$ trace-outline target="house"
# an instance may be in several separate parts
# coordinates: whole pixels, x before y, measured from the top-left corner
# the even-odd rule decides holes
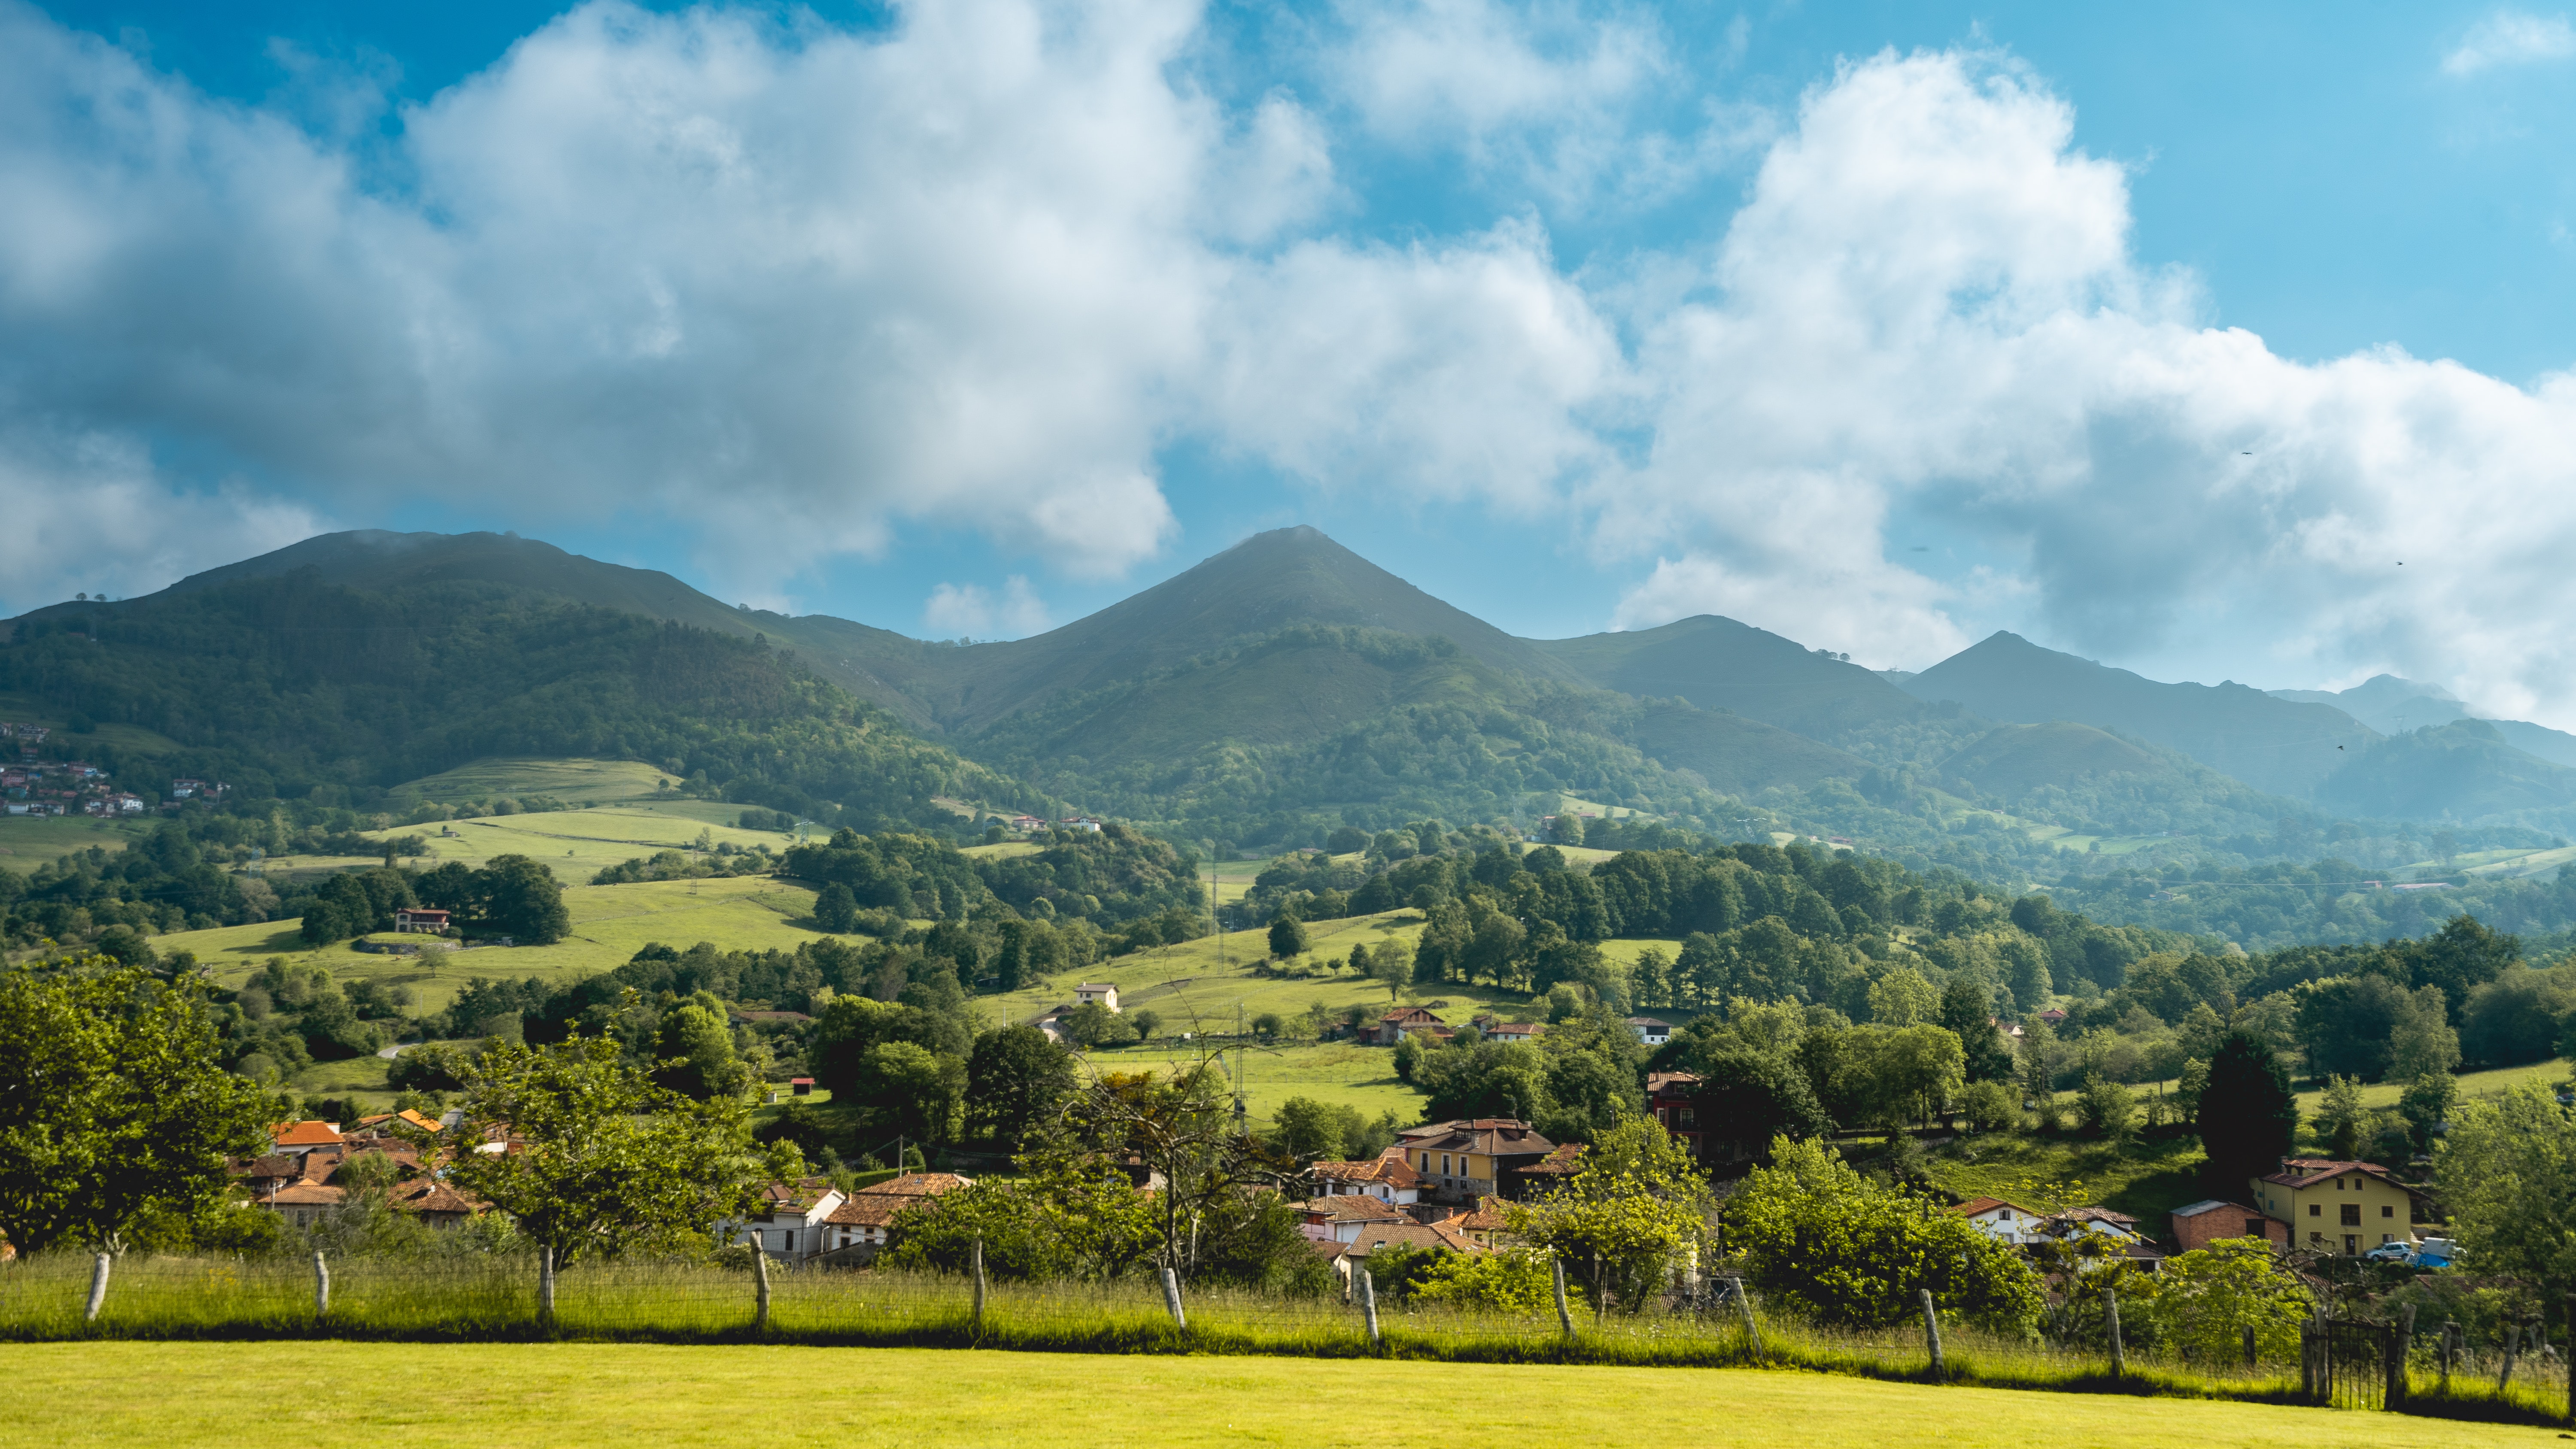
[[[1432,1224],[1467,1236],[1489,1250],[1500,1246],[1500,1240],[1511,1235],[1509,1221],[1502,1207],[1502,1199],[1491,1197],[1479,1198],[1475,1209],[1455,1213]]]
[[[394,912],[395,931],[400,932],[419,932],[437,934],[450,930],[450,912],[442,909],[403,907]]]
[[[1096,833],[1101,830],[1101,822],[1085,815],[1072,818],[1056,822],[1056,828],[1072,831]]]
[[[208,791],[208,782],[199,779],[187,778],[178,778],[171,781],[170,794],[175,799],[188,799],[195,798]]]
[[[815,1079],[809,1076],[791,1077],[789,1084],[791,1095],[800,1097],[812,1095],[815,1085]]]
[[[2068,1014],[2063,1009],[2051,1008],[2037,1013],[2037,1019],[2054,1029],[2063,1025],[2068,1018]]]
[[[388,1200],[393,1210],[410,1214],[433,1230],[451,1228],[485,1209],[488,1204],[435,1178],[426,1176],[397,1187]]]
[[[2283,1158],[2279,1172],[2249,1180],[2254,1201],[2264,1214],[2288,1223],[2294,1245],[2311,1251],[2355,1255],[2387,1243],[2411,1241],[2419,1196],[2378,1164],[2336,1160]]]
[[[267,1195],[251,1199],[254,1205],[276,1212],[280,1218],[298,1228],[309,1228],[344,1202],[347,1194],[344,1188],[309,1182],[298,1181],[275,1189]]]
[[[1649,1072],[1647,1082],[1648,1113],[1673,1136],[1681,1140],[1694,1159],[1705,1159],[1707,1155],[1707,1124],[1698,1103],[1698,1094],[1702,1080],[1697,1074],[1685,1072]]]
[[[1428,1224],[1406,1220],[1366,1226],[1350,1241],[1310,1239],[1318,1253],[1324,1256],[1344,1288],[1346,1297],[1358,1269],[1367,1267],[1371,1254],[1389,1247],[1444,1250],[1465,1255],[1489,1251],[1475,1237],[1457,1227],[1455,1219]]]
[[[865,1266],[888,1244],[891,1223],[900,1211],[924,1201],[973,1184],[973,1179],[950,1173],[908,1172],[850,1194],[825,1220],[824,1260],[835,1266]]]
[[[272,1143],[276,1151],[300,1156],[318,1147],[335,1147],[342,1143],[342,1135],[338,1124],[319,1121],[295,1121],[275,1124],[270,1128]]]
[[[1016,832],[1024,834],[1035,832],[1044,829],[1047,822],[1042,818],[1024,814],[1011,817],[1007,827]]]
[[[1077,985],[1075,989],[1076,1007],[1097,1001],[1113,1013],[1119,1013],[1118,989],[1114,983],[1087,983]]]
[[[1947,1209],[1952,1213],[1966,1218],[1971,1225],[1987,1235],[2012,1246],[2024,1246],[2039,1239],[2038,1225],[2045,1216],[2007,1200],[1981,1196]]]
[[[1533,1042],[1547,1029],[1543,1023],[1507,1023],[1499,1022],[1483,1029],[1489,1039],[1506,1043],[1518,1042],[1527,1043]]]
[[[1394,1206],[1412,1205],[1420,1197],[1421,1177],[1403,1157],[1392,1153],[1364,1161],[1318,1161],[1309,1168],[1317,1197],[1336,1195],[1365,1195]]]
[[[2289,1223],[2238,1203],[2215,1199],[2199,1201],[2171,1211],[2172,1238],[2184,1252],[2205,1249],[2211,1242],[2223,1239],[2259,1237],[2280,1248],[2290,1247],[2292,1229]]]
[[[1673,1031],[1671,1024],[1652,1017],[1638,1016],[1627,1018],[1625,1023],[1637,1036],[1641,1043],[1650,1046],[1660,1046],[1669,1041]]]
[[[716,1224],[715,1233],[719,1243],[743,1242],[756,1245],[771,1256],[794,1265],[825,1251],[826,1221],[847,1199],[827,1178],[807,1177],[794,1184],[773,1181],[764,1189],[762,1206],[743,1219],[726,1219]]]
[[[1373,1044],[1391,1047],[1401,1042],[1408,1035],[1428,1029],[1442,1027],[1439,1018],[1428,1010],[1417,1005],[1389,1013],[1380,1019],[1372,1033]]]
[[[1537,1164],[1556,1150],[1556,1145],[1519,1120],[1486,1118],[1454,1121],[1408,1130],[1398,1142],[1408,1163],[1423,1180],[1426,1194],[1434,1200],[1468,1202],[1490,1195],[1507,1195],[1506,1186],[1516,1193],[1525,1185],[1511,1176],[1515,1169]]]
[[[1414,1218],[1396,1207],[1372,1196],[1348,1194],[1315,1197],[1301,1205],[1301,1232],[1311,1240],[1353,1243],[1366,1230],[1396,1224],[1413,1224]]]

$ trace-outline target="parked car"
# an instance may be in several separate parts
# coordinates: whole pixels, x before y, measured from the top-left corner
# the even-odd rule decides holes
[[[2410,1262],[2417,1251],[2411,1244],[2390,1242],[2371,1249],[2364,1255],[2367,1260],[2383,1262]]]

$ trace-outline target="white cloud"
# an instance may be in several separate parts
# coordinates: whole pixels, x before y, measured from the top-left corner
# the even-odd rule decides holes
[[[237,488],[196,491],[173,488],[129,441],[96,434],[63,436],[34,428],[0,433],[0,516],[8,519],[8,560],[0,582],[0,617],[88,594],[124,598],[158,589],[188,574],[273,550],[319,531],[319,521],[304,509],[259,498]]]
[[[2466,77],[2497,67],[2568,59],[2576,54],[2576,30],[2565,15],[2545,16],[2501,9],[2471,26],[2457,46],[2442,59],[2441,70],[2454,77]]]
[[[932,637],[965,637],[984,640],[1018,638],[1045,631],[1049,623],[1047,609],[1025,576],[1011,575],[998,594],[980,585],[941,583],[934,588],[923,609],[923,624]]]

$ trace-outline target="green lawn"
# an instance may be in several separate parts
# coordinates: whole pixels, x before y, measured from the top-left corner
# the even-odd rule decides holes
[[[2567,1081],[2570,1075],[2570,1064],[2561,1058],[2543,1062],[2462,1074],[2456,1078],[2461,1100],[2499,1095],[2522,1082],[2538,1082],[2551,1086]],[[2364,1105],[2372,1108],[2395,1107],[2404,1089],[2404,1083],[2392,1081],[2365,1085],[2361,1088]],[[2323,1088],[2312,1088],[2297,1093],[2297,1101],[2303,1120],[2313,1116],[2322,1106]]]
[[[430,854],[417,865],[452,860],[478,867],[499,854],[521,854],[542,862],[566,885],[587,884],[599,869],[667,849],[684,848],[705,832],[711,844],[729,842],[743,848],[757,843],[777,852],[792,844],[792,837],[777,832],[740,830],[732,823],[741,816],[741,806],[686,800],[648,800],[566,811],[486,817],[369,832],[376,839],[425,834]]]
[[[1371,1119],[1392,1110],[1401,1124],[1410,1125],[1419,1119],[1424,1095],[1394,1078],[1392,1049],[1349,1044],[1308,1042],[1268,1046],[1248,1045],[1239,1053],[1248,1114],[1258,1122],[1269,1122],[1285,1099],[1301,1096],[1336,1105],[1349,1105]],[[1162,1071],[1198,1061],[1198,1054],[1179,1044],[1158,1043],[1153,1048],[1133,1047],[1098,1050],[1087,1057],[1094,1069],[1104,1072]],[[1239,1054],[1231,1048],[1224,1053],[1228,1071],[1234,1070]]]
[[[293,921],[169,934],[154,941],[163,952],[185,948],[213,967],[217,983],[230,986],[244,979],[272,954],[326,965],[338,979],[384,978],[411,986],[417,1013],[441,1008],[466,977],[571,979],[623,965],[646,942],[656,941],[682,948],[707,940],[727,949],[788,949],[822,934],[791,923],[811,912],[813,891],[766,877],[569,887],[563,895],[574,933],[556,945],[396,957],[355,952],[343,946],[307,951]]]
[[[112,820],[81,815],[54,816],[0,816],[0,868],[24,874],[65,855],[99,846],[117,852],[151,827],[143,820]]]
[[[574,805],[655,796],[667,773],[642,762],[554,758],[495,758],[480,760],[396,787],[395,793],[443,802],[541,795],[550,796]]]
[[[1797,1372],[1228,1357],[1129,1357],[965,1351],[627,1344],[377,1344],[326,1341],[261,1343],[71,1343],[0,1346],[0,1446],[233,1445],[279,1439],[507,1446],[733,1446],[1102,1445],[1283,1445],[1306,1449],[1424,1444],[1461,1436],[1437,1421],[1464,1422],[1474,1442],[1656,1446],[1938,1446],[2119,1445],[2123,1449],[2191,1449],[2364,1438],[2377,1449],[2555,1444],[2555,1432],[2306,1408],[1901,1384]],[[283,1392],[296,1385],[346,1386],[344,1392]],[[1426,1418],[1425,1404],[1461,1405]]]

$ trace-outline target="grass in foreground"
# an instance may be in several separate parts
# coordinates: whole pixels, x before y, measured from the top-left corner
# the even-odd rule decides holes
[[[0,1346],[0,1445],[234,1444],[319,1438],[494,1445],[924,1445],[1272,1444],[1318,1446],[1412,1445],[1467,1436],[1480,1443],[1748,1446],[2120,1444],[2125,1449],[2295,1443],[2364,1435],[2376,1449],[2556,1443],[2553,1431],[2271,1405],[2050,1394],[1889,1383],[1794,1372],[1195,1357],[1124,1357],[914,1349],[850,1350],[754,1346],[374,1344],[323,1341],[252,1344],[95,1343]]]

